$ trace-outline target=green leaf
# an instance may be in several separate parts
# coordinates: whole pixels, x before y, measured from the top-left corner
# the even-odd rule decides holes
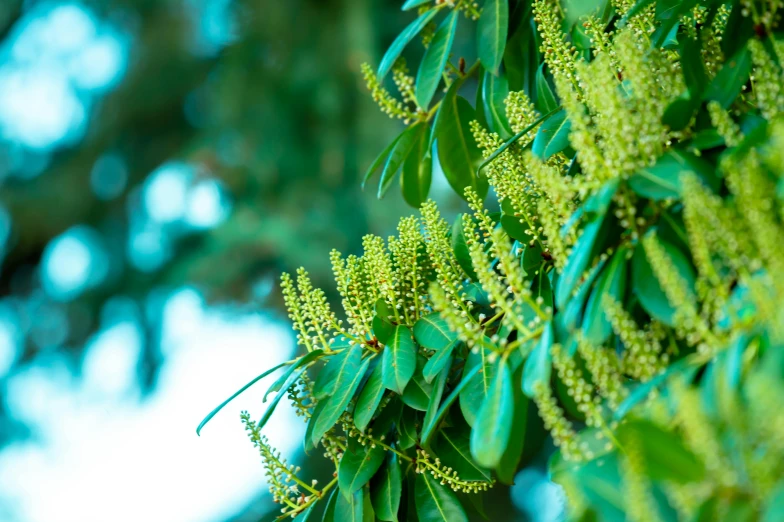
[[[312,434],[318,418],[327,403],[328,402],[322,400],[317,403],[311,414],[311,416],[308,422],[304,438],[303,444],[306,454],[311,449],[316,448],[318,441],[313,441]]]
[[[725,62],[706,90],[704,96],[704,100],[709,100],[717,101],[723,108],[728,109],[741,91],[742,87],[748,81],[751,70],[751,54],[747,47],[744,46],[733,56]]]
[[[681,67],[691,98],[697,99],[701,97],[708,84],[708,78],[705,70],[701,52],[701,44],[699,38],[695,39],[685,35],[680,42],[680,49]]]
[[[525,232],[528,230],[528,226],[522,223],[520,218],[515,216],[511,213],[502,212],[500,222],[505,232],[512,238],[519,241],[523,244],[529,244],[531,237]]]
[[[404,29],[396,38],[386,52],[380,63],[377,75],[380,82],[391,69],[403,50],[410,42],[430,21],[438,11],[437,9],[430,9],[415,20]]]
[[[413,333],[418,343],[429,350],[440,350],[452,344],[458,336],[450,330],[445,320],[441,317],[440,313],[436,312],[428,315],[423,316],[413,325]]]
[[[382,399],[385,389],[383,385],[382,371],[383,365],[377,364],[363,388],[358,397],[354,411],[354,422],[356,427],[362,432],[364,432],[376,411]]]
[[[485,117],[489,126],[490,130],[496,133],[503,139],[507,139],[512,135],[512,131],[506,116],[505,110],[505,101],[509,93],[509,87],[507,77],[503,74],[494,74],[489,71],[485,71],[482,83],[482,98]]]
[[[326,508],[323,515],[322,522],[336,522],[335,515],[335,511],[337,500],[340,495],[337,488],[331,492]]]
[[[501,359],[499,366],[489,392],[478,413],[471,435],[471,453],[477,463],[483,466],[492,468],[498,465],[508,445],[512,424],[512,418],[514,411],[514,402],[511,373],[505,359]]]
[[[293,363],[293,361],[289,361],[280,364],[264,372],[250,381],[231,396],[215,408],[201,421],[196,430],[197,436],[199,435],[202,428],[224,407],[230,402],[258,381],[271,374],[282,367]]]
[[[417,354],[416,371],[406,387],[402,396],[403,403],[412,408],[421,411],[426,411],[428,407],[434,386],[430,382],[426,381],[422,373],[424,367],[427,361],[423,356]]]
[[[346,372],[341,374],[336,386],[334,394],[329,397],[325,400],[325,404],[317,419],[310,438],[316,447],[324,434],[324,433],[334,426],[348,405],[364,376],[370,363],[371,358],[367,358],[361,365],[352,372],[348,367]],[[351,350],[358,349],[361,354],[362,348],[356,344]]]
[[[523,452],[528,424],[528,398],[523,394],[521,383],[524,366],[518,364],[519,366],[514,372],[512,380],[514,409],[509,421],[512,426],[508,444],[499,463],[496,467],[496,472],[499,480],[506,484],[513,484]]]
[[[613,415],[614,420],[621,420],[637,405],[646,400],[654,390],[665,383],[670,376],[680,371],[687,366],[688,359],[680,359],[666,368],[666,370],[643,383],[638,384],[617,408]]]
[[[458,263],[463,270],[475,282],[477,278],[470,255],[464,233],[463,219],[472,219],[468,214],[458,214],[452,228],[451,243]]]
[[[337,381],[349,372],[357,370],[361,362],[361,349],[357,350],[353,349],[348,345],[340,353],[330,356],[326,364],[319,373],[314,384],[313,395],[318,401],[325,399],[334,393]],[[332,348],[337,349],[334,345]]]
[[[586,307],[584,320],[582,328],[586,340],[596,346],[603,344],[612,333],[612,326],[605,314],[604,295],[611,295],[615,301],[622,303],[626,288],[627,270],[627,249],[622,247],[616,251],[609,264],[599,277]]]
[[[342,493],[347,499],[369,482],[381,466],[384,460],[386,450],[380,446],[374,446],[370,444],[362,445],[354,439],[349,438],[346,450],[340,461],[338,471],[338,484]]]
[[[439,480],[433,477],[428,472],[417,474],[415,493],[416,511],[420,522],[468,522],[468,518],[455,494],[447,486],[441,485]]]
[[[618,436],[622,444],[627,444],[630,439],[634,439],[641,451],[646,470],[653,480],[664,480],[677,483],[699,482],[705,477],[705,465],[689,450],[685,446],[679,436],[648,421],[640,420],[633,420],[623,423],[618,429]]]
[[[496,366],[490,362],[491,358],[491,352],[483,347],[478,347],[475,354],[473,349],[468,355],[466,362],[466,371],[469,371],[478,366],[479,370],[478,374],[470,379],[460,395],[460,407],[464,417],[470,426],[474,426],[476,422],[478,414],[489,392],[490,388],[495,376]]]
[[[482,367],[476,364],[473,368],[464,370],[461,381],[454,388],[442,403],[431,424],[424,427],[420,438],[423,445],[427,445],[434,432],[434,429],[439,423],[450,407],[462,392],[465,387],[470,383],[472,378],[477,375]]]
[[[458,21],[458,10],[453,11],[446,17],[437,30],[421,61],[416,79],[415,94],[419,107],[427,109],[436,91],[442,77],[442,73],[447,62],[451,50]]]
[[[355,492],[348,498],[343,494],[338,494],[337,497],[334,514],[334,521],[339,522],[372,522],[372,518],[368,521],[365,517],[365,508],[364,504],[365,496],[364,491],[361,489]]]
[[[382,199],[386,193],[395,177],[414,148],[417,142],[421,140],[427,125],[423,122],[419,122],[410,126],[407,130],[402,133],[389,156],[382,172],[377,195],[378,199]]]
[[[364,190],[366,184],[372,177],[375,173],[387,159],[390,154],[397,144],[401,137],[407,130],[399,135],[377,156],[364,175],[361,187]]]
[[[485,0],[484,5],[478,23],[477,30],[478,56],[482,64],[487,70],[497,74],[503,57],[506,44],[509,19],[509,8],[507,0]]]
[[[694,173],[709,184],[715,187],[713,169],[710,164],[688,152],[681,150],[673,150],[666,153],[658,159],[654,165],[638,170],[628,179],[629,187],[641,196],[654,200],[662,200],[680,197],[681,187],[680,178],[683,173]]]
[[[632,279],[633,291],[643,308],[654,318],[669,326],[673,326],[673,319],[675,312],[653,271],[648,261],[642,244],[637,245],[632,261]],[[681,251],[668,242],[657,236],[657,240],[661,245],[682,278],[686,281],[690,288],[694,289],[695,279],[695,274],[690,262]]]
[[[550,386],[550,378],[552,365],[550,351],[553,341],[554,333],[552,324],[549,321],[545,326],[540,340],[527,359],[523,370],[522,387],[523,391],[528,398],[533,398],[536,394],[537,387],[541,385],[546,386]]]
[[[396,326],[390,342],[384,349],[382,363],[382,375],[384,386],[398,394],[402,395],[416,368],[416,358],[417,352],[411,332],[408,327],[401,325]]]
[[[671,102],[667,107],[662,117],[662,123],[674,131],[679,131],[685,129],[691,121],[700,104],[699,98],[690,97],[687,91]]]
[[[492,476],[490,470],[478,464],[471,456],[470,439],[467,426],[441,428],[432,449],[445,465],[455,470],[463,480],[491,482]]]
[[[475,112],[468,101],[458,96],[452,88],[458,82],[454,82],[442,101],[435,126],[435,133],[439,163],[449,184],[458,195],[465,197],[465,187],[471,187],[476,191],[480,198],[484,198],[488,189],[487,179],[483,176],[476,176],[477,169],[481,161],[481,154],[474,140],[470,127],[470,123],[475,117]]]
[[[258,429],[261,429],[267,422],[276,408],[282,397],[288,393],[288,390],[307,369],[305,366],[299,368],[289,375],[288,379],[283,383],[281,388],[270,403],[270,404],[257,425]]]
[[[438,374],[438,378],[433,385],[423,422],[423,430],[431,424],[432,424],[437,415],[445,387],[448,380],[451,368],[451,355],[442,368],[440,373]]]
[[[505,151],[524,135],[552,116],[558,111],[560,111],[560,106],[556,109],[540,117],[528,126],[517,133],[489,156],[478,166],[477,173],[485,167],[494,161]]]
[[[388,451],[383,465],[379,471],[374,477],[371,482],[371,499],[375,512],[377,518],[384,521],[393,522],[397,522],[398,518],[397,515],[400,505],[402,493],[402,476],[397,456],[394,452]]]
[[[412,207],[417,208],[427,199],[432,179],[432,170],[433,160],[428,147],[429,141],[429,135],[426,127],[404,162],[401,180],[401,191],[406,202]]]
[[[426,363],[423,370],[423,376],[427,382],[432,382],[433,380],[450,361],[450,359],[455,347],[459,344],[459,340],[455,340],[445,347],[435,352],[435,353]]]
[[[266,402],[268,395],[272,392],[278,392],[293,372],[303,366],[307,366],[319,358],[324,354],[324,350],[318,349],[310,352],[299,358],[272,384],[263,397],[262,402]]]
[[[399,424],[403,406],[402,402],[398,395],[392,395],[388,403],[382,409],[373,423],[373,432],[375,436],[387,435],[391,431],[393,427]]]
[[[404,11],[412,9],[415,7],[419,7],[419,6],[432,2],[432,0],[407,0],[404,4],[401,9]]]
[[[544,114],[549,113],[557,109],[559,106],[558,100],[549,83],[544,72],[545,63],[542,63],[539,67],[536,74],[536,90],[537,92],[536,105],[539,111]]]
[[[535,137],[532,146],[532,151],[535,155],[544,160],[566,149],[569,145],[569,134],[571,127],[571,123],[567,117],[565,109],[555,113],[542,124]]]
[[[605,216],[600,216],[595,218],[586,225],[574,246],[558,281],[555,297],[557,306],[562,309],[570,298],[572,291],[583,275],[590,262],[593,251],[594,245]]]
[[[405,450],[415,445],[418,438],[417,430],[418,422],[418,412],[410,408],[403,407],[403,410],[398,427],[398,443],[401,449]]]

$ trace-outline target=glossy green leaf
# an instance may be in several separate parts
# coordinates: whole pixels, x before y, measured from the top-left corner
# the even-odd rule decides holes
[[[661,200],[680,197],[681,189],[680,177],[685,173],[691,173],[699,176],[708,183],[712,182],[714,168],[710,164],[688,152],[681,150],[673,150],[666,153],[658,159],[654,165],[638,170],[628,179],[629,187],[641,196],[655,200]]]
[[[377,518],[384,521],[393,522],[397,522],[402,493],[402,475],[397,455],[394,452],[388,451],[383,466],[373,478],[371,482],[371,500]]]
[[[429,350],[440,350],[452,344],[458,336],[450,330],[445,320],[437,312],[423,316],[414,324],[413,333],[418,343]]]
[[[617,408],[613,414],[613,418],[617,420],[621,420],[637,405],[644,402],[651,394],[655,390],[662,385],[673,375],[683,370],[687,365],[688,359],[680,359],[666,368],[666,370],[643,383],[638,384]]]
[[[530,398],[534,397],[539,386],[549,386],[552,366],[550,350],[553,343],[554,332],[552,324],[548,322],[545,326],[541,338],[526,360],[523,372],[522,385],[523,392]]]
[[[348,498],[343,494],[337,494],[334,515],[335,522],[373,522],[372,518],[368,519],[365,515],[365,492],[361,489],[355,492]]]
[[[382,363],[383,367],[382,374],[384,386],[398,394],[402,395],[408,383],[414,374],[417,362],[416,358],[417,352],[411,332],[407,326],[397,325],[389,344],[384,348]]]
[[[455,386],[447,397],[442,403],[432,422],[422,430],[421,439],[423,445],[427,445],[435,432],[434,429],[440,422],[446,414],[448,410],[454,402],[459,397],[463,390],[479,372],[483,367],[480,365],[476,365],[468,370],[464,371],[461,381]]]
[[[541,125],[534,139],[532,146],[532,152],[541,159],[546,159],[566,149],[569,145],[569,134],[571,127],[571,123],[566,114],[565,109],[554,114]]]
[[[326,364],[319,373],[314,384],[313,393],[314,397],[319,401],[323,400],[334,393],[337,381],[350,372],[356,371],[359,367],[362,353],[361,349],[354,349],[347,347],[340,353],[330,356]]]
[[[561,110],[560,105],[558,108],[540,117],[527,127],[518,132],[508,140],[500,147],[483,161],[479,166],[477,170],[480,171],[485,167],[494,161],[519,139],[538,126],[543,122]]]
[[[717,101],[723,108],[728,109],[737,97],[743,86],[748,82],[751,69],[751,54],[747,47],[743,47],[736,54],[726,61],[722,67],[713,79],[705,92],[704,97],[707,100]]]
[[[397,144],[403,134],[405,134],[408,129],[395,138],[375,159],[366,171],[361,184],[361,188],[364,190],[365,186],[375,173],[387,160],[390,154]]]
[[[626,290],[627,270],[627,248],[619,248],[613,256],[610,262],[600,275],[586,306],[585,317],[582,328],[585,339],[595,346],[601,345],[608,339],[612,332],[612,326],[605,314],[604,298],[608,295],[621,304]]]
[[[464,220],[472,218],[467,214],[459,214],[455,220],[452,228],[451,243],[458,263],[463,270],[472,280],[477,281],[477,276],[473,267],[473,263],[471,259],[464,232]]]
[[[202,428],[224,407],[230,402],[254,384],[260,380],[286,365],[293,364],[289,361],[280,364],[264,372],[250,381],[231,396],[215,408],[201,421],[196,430],[197,435],[199,435]]]
[[[455,340],[444,348],[437,351],[432,355],[425,365],[423,371],[423,376],[427,382],[432,382],[433,380],[450,361],[451,356],[455,348],[459,344],[459,340]]]
[[[542,63],[539,67],[536,74],[536,88],[537,92],[536,105],[539,111],[543,114],[553,112],[559,105],[558,100],[547,79],[544,70],[546,64]]]
[[[590,221],[584,228],[582,233],[575,244],[558,281],[555,297],[557,306],[562,309],[569,299],[574,288],[582,277],[591,260],[595,242],[602,225],[604,217],[600,216]]]
[[[340,495],[337,488],[335,488],[330,495],[328,502],[323,515],[322,522],[336,522],[335,515],[335,509],[337,500]]]
[[[441,80],[443,71],[448,59],[452,46],[458,21],[459,11],[453,10],[445,19],[435,33],[422,59],[416,78],[415,93],[418,105],[427,110]]]
[[[341,493],[348,498],[370,481],[384,461],[386,450],[380,446],[368,444],[363,445],[350,437],[346,449],[339,463],[338,474],[338,483]]]
[[[317,422],[317,420],[328,401],[323,400],[318,402],[312,412],[306,428],[303,444],[304,449],[306,453],[311,449],[313,449],[317,447],[319,440],[314,441],[312,436],[314,428]]]
[[[491,352],[484,348],[478,347],[475,354],[474,349],[468,355],[466,362],[466,371],[470,371],[475,367],[479,367],[479,371],[477,375],[471,378],[465,386],[460,394],[460,407],[464,417],[470,426],[474,426],[479,412],[483,403],[489,392],[492,383],[494,379],[497,365],[491,362]]]
[[[445,465],[454,469],[463,480],[491,482],[492,475],[490,470],[478,464],[471,456],[469,431],[467,426],[441,428],[432,449]]]
[[[421,411],[426,411],[433,391],[433,384],[424,379],[422,372],[427,361],[423,356],[417,354],[416,371],[406,387],[402,396],[403,403],[414,409]]]
[[[403,5],[401,9],[404,11],[412,9],[415,7],[418,7],[426,4],[432,2],[432,0],[407,0]]]
[[[680,49],[681,67],[687,87],[692,98],[700,98],[708,84],[708,79],[701,53],[701,44],[699,38],[695,39],[685,35],[680,41]]]
[[[304,366],[297,369],[289,375],[288,379],[282,384],[281,388],[275,396],[259,421],[256,428],[260,429],[267,423],[282,397],[288,393],[288,390],[306,370]]]
[[[513,134],[506,116],[506,108],[505,101],[509,93],[509,87],[507,77],[503,74],[495,74],[486,70],[482,80],[482,103],[485,117],[491,131],[495,132],[504,140],[509,138]]]
[[[401,449],[406,450],[414,446],[418,439],[418,415],[417,411],[403,406],[403,409],[398,426],[398,443]]]
[[[370,362],[370,358],[366,358],[362,364],[352,372],[347,368],[345,373],[341,375],[336,386],[334,394],[329,397],[325,400],[325,404],[317,419],[310,437],[315,447],[326,431],[333,427],[347,407],[363,378],[366,372]],[[361,351],[361,347],[357,345],[353,347]]]
[[[393,427],[399,424],[403,406],[402,402],[398,395],[392,395],[389,401],[381,410],[378,414],[372,425],[374,435],[377,436],[387,435],[391,431]]]
[[[512,424],[512,417],[514,410],[514,402],[511,373],[508,365],[505,359],[501,359],[488,394],[479,411],[471,435],[471,453],[478,464],[490,468],[497,467],[508,445]]]
[[[405,161],[414,149],[416,144],[421,140],[425,132],[427,125],[423,122],[419,122],[410,126],[407,130],[402,133],[386,161],[379,184],[377,197],[380,199],[384,197],[395,177],[402,167]]]
[[[439,480],[433,477],[428,473],[417,473],[415,493],[416,511],[420,522],[468,522],[468,519],[457,497],[449,487],[441,484]]]
[[[618,430],[618,436],[622,444],[633,438],[641,452],[645,465],[646,470],[652,479],[678,483],[699,482],[705,477],[705,465],[685,446],[680,437],[671,431],[663,429],[649,421],[639,420],[633,420],[621,424]]]
[[[430,9],[408,25],[398,36],[387,50],[380,63],[377,75],[380,82],[391,69],[396,61],[399,57],[404,49],[410,42],[430,21],[434,17],[438,10],[434,9]]]
[[[431,186],[433,160],[428,147],[429,143],[429,135],[426,128],[420,135],[403,164],[401,180],[401,191],[406,202],[412,207],[417,208],[426,200]]]
[[[449,184],[458,195],[464,197],[466,187],[471,187],[477,192],[481,199],[487,194],[488,186],[485,176],[475,176],[481,161],[481,154],[474,140],[470,127],[470,123],[475,117],[475,111],[468,101],[458,96],[451,87],[442,101],[435,126],[435,133],[439,163]]]
[[[662,117],[662,123],[667,126],[673,131],[679,131],[684,129],[689,125],[700,105],[699,98],[691,97],[687,91],[671,102],[667,107]]]
[[[304,366],[307,366],[324,355],[324,350],[318,349],[310,352],[299,358],[291,365],[285,371],[269,388],[265,393],[261,402],[266,402],[268,395],[273,392],[279,392],[284,383],[288,381],[290,375],[296,370]]]
[[[528,427],[528,412],[529,400],[523,393],[521,384],[524,367],[518,362],[518,368],[514,370],[512,380],[514,409],[510,418],[511,430],[508,443],[500,461],[495,469],[499,481],[506,484],[513,484],[523,453]]]
[[[373,370],[358,397],[354,411],[354,421],[355,425],[360,431],[364,432],[376,411],[382,399],[385,390],[382,375],[383,366],[380,362]]]
[[[504,54],[507,38],[509,19],[509,6],[507,0],[485,0],[477,27],[478,56],[484,68],[497,75]]]
[[[632,279],[633,291],[643,308],[654,318],[667,325],[672,326],[675,309],[669,302],[666,295],[654,273],[647,259],[643,246],[641,244],[636,247],[632,262]],[[660,237],[656,237],[680,275],[690,288],[694,287],[696,277],[691,264],[682,252],[671,244]]]
[[[433,384],[432,392],[431,392],[425,415],[423,422],[423,431],[433,423],[437,415],[446,385],[449,378],[451,367],[451,357],[450,355],[441,370]]]

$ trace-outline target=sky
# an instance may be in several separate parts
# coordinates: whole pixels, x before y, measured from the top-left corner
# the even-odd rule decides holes
[[[207,309],[196,290],[182,289],[168,298],[164,310],[164,343],[166,358],[154,394],[142,401],[135,378],[141,340],[133,322],[122,321],[103,330],[88,346],[81,378],[74,376],[61,360],[42,361],[9,378],[7,398],[15,416],[33,425],[33,437],[5,448],[0,454],[0,501],[0,519],[15,522],[137,522],[141,520],[165,520],[171,522],[221,521],[254,499],[263,489],[264,480],[259,458],[239,422],[239,412],[245,408],[256,418],[263,412],[262,395],[275,377],[266,378],[235,400],[205,427],[200,438],[194,432],[203,416],[247,381],[294,354],[288,326],[258,314],[243,314]],[[284,454],[295,454],[305,427],[289,407],[280,405],[266,431],[271,440]]]

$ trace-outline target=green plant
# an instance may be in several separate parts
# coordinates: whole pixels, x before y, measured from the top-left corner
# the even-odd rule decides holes
[[[775,406],[783,395],[784,287],[784,137],[783,44],[776,36],[780,2],[623,1],[582,3],[486,1],[481,10],[473,3],[408,1],[403,8],[419,7],[419,17],[391,44],[376,74],[367,66],[362,70],[375,100],[408,126],[369,168],[365,182],[383,165],[378,196],[383,196],[400,170],[403,195],[422,215],[401,220],[397,238],[365,237],[363,256],[331,256],[346,319],[339,319],[303,271],[282,278],[282,290],[304,355],[292,361],[270,390],[278,394],[260,422],[245,421],[268,469],[299,485],[292,489],[276,478],[271,487],[286,516],[310,518],[320,498],[328,502],[324,520],[467,520],[463,493],[479,494],[499,483],[510,484],[521,462],[528,408],[536,408],[558,449],[550,460],[550,476],[567,492],[569,517],[587,520],[779,520],[784,514],[784,416]],[[322,446],[336,467],[335,479],[318,489],[299,479],[265,443],[259,432],[276,404],[287,392],[307,422],[306,447]],[[450,227],[427,196],[434,155],[450,184],[472,209]],[[456,26],[461,15],[477,21],[478,62],[468,68],[449,59]],[[416,77],[409,77],[398,56],[420,32],[427,47]],[[482,206],[489,186],[495,190],[502,212],[490,212]],[[403,98],[396,100],[380,83],[390,70]],[[401,501],[404,481],[414,480],[414,511]],[[476,77],[477,109],[462,96]],[[431,101],[442,79],[445,93],[437,103]]]

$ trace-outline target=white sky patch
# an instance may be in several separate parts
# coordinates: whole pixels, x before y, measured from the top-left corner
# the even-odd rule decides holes
[[[184,162],[170,162],[163,165],[151,173],[145,184],[143,196],[145,209],[150,218],[159,223],[169,223],[179,220],[185,215],[187,204],[187,197],[190,181],[193,175],[193,168]]]
[[[189,225],[198,228],[211,228],[219,224],[228,216],[229,208],[225,201],[225,197],[222,188],[218,181],[214,180],[204,180],[195,185],[189,192],[186,213],[186,220]]]
[[[228,316],[205,310],[192,291],[176,293],[165,310],[166,357],[155,392],[141,403],[134,396],[113,396],[107,390],[109,374],[124,380],[137,360],[131,348],[135,341],[109,328],[108,337],[91,344],[85,381],[76,380],[64,366],[39,364],[10,378],[8,383],[9,403],[14,416],[32,423],[35,437],[7,447],[0,455],[0,503],[7,502],[16,518],[9,522],[136,522],[144,520],[175,522],[205,522],[223,520],[263,491],[264,476],[257,451],[251,446],[239,421],[239,411],[247,408],[256,419],[263,413],[262,395],[276,375],[262,381],[225,408],[197,437],[194,428],[207,412],[259,373],[293,355],[293,343],[285,324],[276,323],[259,315]],[[305,425],[282,402],[265,431],[284,454],[294,454],[300,445]]]

